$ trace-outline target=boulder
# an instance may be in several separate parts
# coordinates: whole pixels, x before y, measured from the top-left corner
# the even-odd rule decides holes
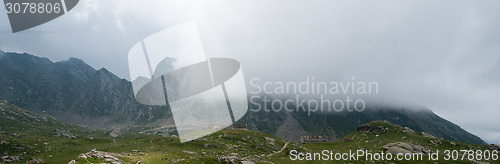
[[[383,148],[387,149],[387,153],[390,153],[394,155],[400,153],[420,153],[427,154],[431,151],[430,150],[424,147],[419,145],[415,145],[403,142],[397,142],[395,143],[390,143],[383,146]]]

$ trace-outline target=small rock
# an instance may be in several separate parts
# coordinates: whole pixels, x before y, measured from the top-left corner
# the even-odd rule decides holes
[[[411,129],[407,127],[404,127],[403,130],[403,132],[411,134],[416,134],[414,133],[416,132]]]
[[[186,159],[174,159],[170,161],[173,163],[177,163]]]
[[[435,145],[438,146],[442,144],[443,143],[439,140],[431,140],[430,142]]]
[[[54,136],[59,137],[67,138],[76,139],[77,137],[68,131],[62,128],[58,129],[57,129],[53,132],[54,134]]]
[[[275,139],[268,137],[264,137],[266,141],[273,142],[275,142]]]
[[[215,148],[219,146],[215,144],[206,143],[208,144],[204,144],[204,146],[205,148],[210,147],[214,147]]]
[[[436,138],[436,137],[430,134],[423,132],[422,131],[422,136],[428,138]]]
[[[85,154],[81,154],[76,158],[79,159],[87,159],[87,156]]]
[[[26,162],[26,163],[31,164],[36,164],[44,162],[40,159],[33,158],[35,159],[32,159]]]

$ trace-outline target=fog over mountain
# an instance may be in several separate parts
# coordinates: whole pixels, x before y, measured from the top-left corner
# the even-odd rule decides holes
[[[379,93],[368,99],[407,104],[416,104],[430,108],[439,115],[480,136],[489,143],[500,143],[500,115],[497,110],[500,97],[500,45],[500,18],[499,1],[375,1],[359,3],[348,1],[237,1],[221,1],[215,2],[193,1],[110,1],[89,0],[83,1],[65,16],[35,28],[12,35],[4,9],[0,11],[0,49],[12,52],[26,52],[58,61],[74,57],[82,59],[95,68],[107,68],[121,78],[129,79],[127,58],[128,50],[141,39],[155,32],[187,20],[196,20],[207,56],[212,57],[231,57],[241,62],[249,91],[249,79],[260,78],[264,81],[300,81],[308,77],[315,77],[317,81],[348,81],[353,77],[360,81],[375,81],[379,83]]]

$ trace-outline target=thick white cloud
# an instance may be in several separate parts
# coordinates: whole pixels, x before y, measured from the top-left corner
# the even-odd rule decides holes
[[[57,61],[73,57],[81,58],[96,68],[105,67],[121,77],[129,79],[127,57],[129,48],[141,39],[157,31],[183,21],[195,19],[198,24],[207,56],[236,58],[242,63],[246,78],[259,77],[265,80],[295,81],[302,80],[307,76],[314,76],[319,80],[348,80],[353,76],[360,80],[378,81],[380,85],[380,98],[415,103],[429,107],[441,116],[480,136],[488,142],[500,144],[500,122],[497,102],[500,98],[500,21],[500,1],[368,1],[360,3],[349,1],[284,1],[237,1],[229,0],[225,1],[105,0],[81,0],[79,5],[69,13],[54,21],[17,34],[11,34],[5,12],[0,12],[0,49],[7,51],[25,51]]]

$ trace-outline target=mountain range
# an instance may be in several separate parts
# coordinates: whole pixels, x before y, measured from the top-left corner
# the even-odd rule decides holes
[[[175,133],[175,129],[170,111],[167,107],[142,105],[135,101],[131,82],[116,76],[104,68],[96,70],[80,59],[72,58],[66,61],[53,62],[48,59],[24,53],[13,53],[0,51],[0,100],[5,100],[24,109],[51,116],[60,121],[93,129],[127,131],[132,131],[169,136]],[[345,136],[361,125],[374,120],[385,120],[398,125],[411,128],[441,138],[473,144],[486,144],[483,140],[433,113],[430,109],[422,108],[415,109],[386,106],[369,106],[365,112],[314,113],[309,116],[305,113],[299,112],[288,113],[284,112],[253,112],[249,111],[246,116],[237,122],[248,124],[248,129],[263,132],[293,141],[297,141],[300,136],[309,135],[318,135],[327,136],[331,142]]]
[[[305,163],[297,160],[299,152],[307,154],[320,153],[326,150],[332,150],[336,153],[345,153],[362,148],[367,151],[376,153],[380,152],[393,154],[402,153],[419,153],[423,159],[405,162],[429,163],[498,163],[498,155],[491,156],[476,160],[466,159],[446,160],[444,154],[437,160],[428,160],[432,152],[463,149],[496,152],[500,150],[500,145],[475,145],[436,138],[428,134],[405,127],[392,124],[386,121],[373,121],[362,125],[336,142],[318,143],[297,143],[278,137],[255,131],[235,129],[231,130],[223,130],[189,142],[181,143],[177,136],[160,136],[126,132],[117,137],[110,136],[111,131],[92,130],[60,122],[53,117],[22,109],[1,99],[0,104],[0,155],[1,153],[0,163],[60,163],[79,164],[102,163],[122,164],[145,163],[229,163],[233,164],[242,163]],[[324,161],[317,158],[306,163],[325,163],[329,162],[356,163],[401,163],[401,160],[372,160],[360,158],[358,159],[348,159]]]
[[[129,81],[119,78],[104,68],[96,70],[79,59],[71,58],[67,61],[53,62],[46,58],[42,58],[27,54],[7,53],[3,53],[0,58],[0,99],[6,100],[22,108],[52,116],[61,121],[84,126],[105,129],[120,128],[147,124],[169,116],[169,110],[159,106],[148,106],[142,105],[136,102],[133,95],[131,83]]]

